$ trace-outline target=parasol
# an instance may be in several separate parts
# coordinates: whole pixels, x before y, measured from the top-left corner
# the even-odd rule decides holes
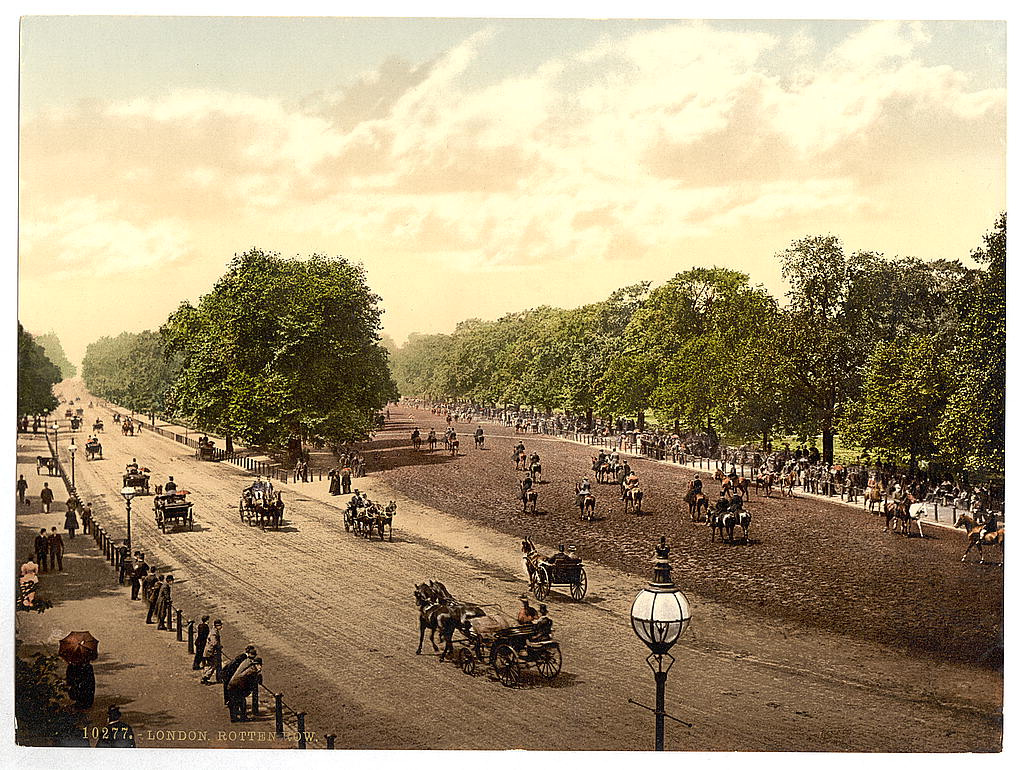
[[[73,631],[60,641],[59,656],[70,664],[81,664],[97,659],[98,641],[87,631]]]

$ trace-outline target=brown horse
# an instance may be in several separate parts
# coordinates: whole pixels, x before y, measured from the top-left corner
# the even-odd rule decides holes
[[[523,513],[526,513],[529,505],[531,513],[536,513],[538,494],[534,489],[524,490],[520,489],[520,499],[523,505]]]
[[[1005,531],[1005,527],[1000,527],[993,531],[986,532],[984,525],[978,524],[974,518],[967,514],[961,514],[956,524],[956,528],[964,527],[968,535],[968,545],[961,560],[964,563],[972,548],[977,548],[980,558],[980,563],[984,564],[983,546],[996,546],[1000,547],[1001,559],[998,566],[1002,566],[1003,562]]]
[[[702,516],[706,518],[709,505],[707,496],[702,492],[695,492],[692,488],[685,498],[684,498],[688,505],[692,523],[702,521]]]
[[[592,521],[595,517],[596,499],[592,492],[577,492],[575,496],[577,505],[580,508],[581,520]]]

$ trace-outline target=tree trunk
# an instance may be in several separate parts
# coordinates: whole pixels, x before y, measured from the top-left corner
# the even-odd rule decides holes
[[[674,416],[674,433],[678,436],[680,433],[680,424],[678,416],[678,412]]]
[[[829,466],[833,464],[834,454],[834,441],[835,431],[832,429],[824,429],[822,435],[822,441],[823,445],[822,454],[825,464]]]
[[[637,429],[643,432],[645,423],[644,421],[645,415],[643,410],[639,410],[637,417]]]
[[[225,437],[226,453],[233,453],[234,449],[233,448],[233,443],[231,434],[227,433]]]
[[[586,410],[586,415],[587,429],[589,430],[593,428],[594,421],[593,412],[593,408],[589,407]]]
[[[769,438],[769,434],[767,430],[764,430],[762,436],[763,434],[762,449],[763,451],[767,451]]]

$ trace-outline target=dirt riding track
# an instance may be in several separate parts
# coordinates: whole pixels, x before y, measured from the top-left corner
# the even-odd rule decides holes
[[[928,528],[926,540],[883,534],[880,518],[806,500],[752,501],[752,543],[745,545],[710,544],[708,528],[683,521],[679,513],[683,471],[643,461],[636,466],[645,492],[644,517],[625,517],[612,486],[598,488],[600,522],[580,523],[571,498],[572,483],[590,469],[588,448],[545,437],[525,436],[526,449],[540,453],[544,468],[537,516],[524,515],[515,497],[511,434],[487,423],[485,449],[474,450],[469,426],[460,426],[460,457],[410,449],[411,428],[443,427],[430,413],[393,407],[391,423],[372,444],[371,475],[355,483],[378,501],[398,501],[394,542],[368,542],[343,532],[340,510],[348,498],[327,495],[327,482],[284,486],[285,527],[264,533],[238,521],[238,494],[253,478],[228,463],[199,463],[185,447],[149,431],[131,438],[112,432],[109,410],[86,410],[87,425],[97,415],[107,420],[103,461],[77,462],[78,484],[106,524],[123,520],[120,474],[132,456],[152,469],[154,484],[173,476],[195,503],[197,528],[163,534],[155,526],[148,497],[136,500],[132,535],[154,564],[172,568],[182,584],[176,601],[191,618],[201,610],[225,618],[225,644],[235,651],[250,641],[260,646],[267,683],[308,714],[307,729],[337,733],[339,748],[648,749],[653,743],[653,716],[627,700],[653,705],[653,680],[628,619],[630,602],[649,576],[654,541],[663,533],[671,542],[675,581],[690,595],[695,619],[673,653],[677,659],[668,679],[667,711],[694,726],[667,723],[668,749],[743,751],[994,751],[1002,744],[1001,569],[959,564],[965,535]],[[517,537],[528,532],[546,554],[560,542],[577,545],[587,565],[590,586],[586,601],[577,604],[556,590],[547,600],[564,656],[562,674],[554,681],[509,690],[484,673],[469,677],[428,653],[416,657],[417,621],[412,584],[433,578],[443,580],[457,597],[514,610],[526,585]],[[89,398],[77,383],[64,383],[65,392]],[[907,729],[884,729],[900,713]],[[196,684],[194,698],[214,697]]]

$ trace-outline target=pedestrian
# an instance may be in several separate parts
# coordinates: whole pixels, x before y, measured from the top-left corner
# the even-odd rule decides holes
[[[169,616],[172,604],[171,590],[174,579],[173,575],[168,574],[161,586],[157,601],[158,630],[173,630],[173,625],[170,620]]]
[[[66,513],[64,526],[69,535],[69,539],[73,540],[75,536],[75,532],[79,527],[75,509],[69,508]]]
[[[50,505],[52,504],[54,497],[53,491],[48,486],[48,482],[44,482],[43,487],[40,493],[40,498],[42,505],[43,513],[50,513]]]
[[[80,664],[68,664],[66,671],[66,679],[69,697],[80,708],[89,708],[93,705],[95,694],[95,676],[91,662],[85,662]]]
[[[146,621],[147,624],[153,624],[153,617],[157,610],[159,597],[164,583],[165,575],[158,575],[152,584],[148,596],[149,606]]]
[[[352,475],[352,469],[347,465],[341,469],[341,479],[342,493],[347,495],[351,493]]]
[[[234,675],[243,664],[248,660],[256,659],[257,651],[254,645],[248,645],[242,653],[234,658],[229,663],[222,667],[221,674],[221,679],[223,686],[223,691],[224,703],[230,707],[229,684]]]
[[[27,554],[25,563],[21,566],[19,583],[21,595],[22,605],[27,608],[31,608],[35,600],[35,594],[38,583],[38,574],[39,568],[37,563],[33,559],[33,553]]]
[[[213,628],[208,637],[204,648],[203,655],[206,666],[200,681],[204,684],[212,684],[211,678],[217,675],[217,662],[218,658],[221,653],[221,635],[222,621],[218,619],[214,621]]]
[[[195,652],[192,667],[193,670],[200,670],[204,655],[205,645],[210,633],[210,628],[208,623],[209,619],[209,615],[203,615],[197,628],[197,632],[194,644],[194,648]]]
[[[247,698],[257,688],[262,681],[262,658],[254,657],[243,661],[230,680],[227,686],[228,703],[231,722],[248,721],[247,712]]]
[[[39,571],[43,573],[47,572],[47,564],[49,549],[49,542],[45,528],[41,528],[40,533],[35,539],[34,544],[34,548],[36,556],[36,561],[39,567]]]
[[[333,468],[328,471],[329,489],[329,494],[334,495],[338,495],[341,493],[340,484],[340,474],[338,469]]]
[[[86,503],[81,515],[82,529],[84,535],[91,534],[92,530],[92,523],[93,515],[91,503]]]
[[[116,562],[118,566],[118,581],[120,585],[124,585],[130,578],[134,566],[130,557],[130,547],[128,539],[123,539],[122,544],[117,547],[116,558]]]
[[[133,566],[131,577],[131,600],[138,600],[140,589],[142,582],[149,573],[149,566],[145,560],[144,552],[137,552],[137,557]]]
[[[100,729],[100,735],[96,744],[96,748],[136,748],[133,730],[129,725],[121,720],[121,710],[115,705],[108,707],[108,724]]]
[[[29,502],[26,498],[26,494],[28,489],[28,484],[23,475],[20,475],[16,485],[18,495],[19,503],[23,505]]]
[[[48,549],[50,557],[50,569],[54,570],[56,563],[56,569],[63,572],[63,564],[64,544],[62,538],[55,525],[48,537]]]

